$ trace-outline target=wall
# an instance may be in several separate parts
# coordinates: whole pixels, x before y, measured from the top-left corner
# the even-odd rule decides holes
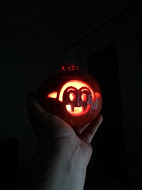
[[[40,48],[29,47],[25,47],[24,44],[8,44],[4,43],[6,44],[1,44],[0,49],[1,54],[0,59],[0,84],[1,88],[0,99],[1,110],[0,116],[1,114],[0,121],[1,125],[0,130],[0,139],[15,139],[18,141],[19,149],[19,166],[24,167],[33,154],[36,149],[37,145],[37,140],[35,135],[30,124],[26,108],[26,103],[29,89],[36,88],[39,84],[39,83],[55,71],[55,67],[53,68],[54,63],[50,59],[52,52],[50,52],[50,56],[48,56],[49,51],[45,54]]]
[[[44,49],[40,49],[40,46],[36,47],[23,44],[13,43],[1,43],[0,50],[1,55],[0,58],[0,79],[1,92],[0,96],[1,106],[1,114],[0,121],[1,119],[0,137],[1,139],[16,138],[19,144],[20,157],[19,161],[20,167],[24,167],[33,154],[37,146],[37,141],[30,124],[28,118],[26,111],[26,103],[28,90],[32,87],[34,88],[38,86],[39,82],[59,68],[62,63],[69,61],[76,63],[87,70],[87,56],[98,49],[115,42],[117,49],[117,53],[121,91],[121,97],[123,104],[123,128],[128,158],[129,170],[129,179],[133,184],[133,190],[141,179],[141,172],[142,168],[141,157],[142,153],[141,149],[142,145],[141,138],[142,140],[141,134],[142,130],[141,112],[140,112],[142,105],[141,99],[142,93],[141,85],[142,77],[140,66],[138,51],[138,42],[136,39],[136,29],[141,28],[141,21],[142,17],[140,4],[135,7],[131,7],[131,9],[125,9],[126,12],[109,20],[99,27],[94,29],[93,31],[83,38],[75,43],[75,45],[68,49],[62,47],[60,48],[62,41],[58,39],[58,47],[56,41],[60,36],[56,36],[56,31],[49,45],[47,40]],[[38,39],[42,45],[42,40],[44,40],[46,31],[42,37],[43,31],[38,24],[35,29],[39,28],[41,31],[40,36]],[[33,31],[29,31],[29,27],[26,28],[26,33],[30,33],[28,41],[32,36],[34,39]],[[18,35],[19,30],[14,29],[11,35]],[[43,23],[43,30],[45,26],[47,30],[51,27],[46,27]],[[24,24],[21,30],[22,32],[26,26]],[[17,39],[21,39],[21,32]],[[4,31],[2,34],[9,34]],[[48,39],[52,37],[49,34]],[[93,28],[93,23],[90,27]],[[71,39],[74,39],[73,34]],[[48,25],[47,20],[46,23]]]
[[[135,189],[141,189],[142,185],[141,179],[142,163],[142,127],[141,129],[142,123],[141,115],[142,101],[141,99],[142,95],[142,73],[139,54],[138,46],[137,31],[142,28],[141,19],[142,19],[141,8],[142,4],[138,4],[126,10],[122,14],[110,20],[100,27],[95,29],[86,36],[80,40],[74,45],[70,48],[71,56],[72,60],[79,63],[79,65],[87,69],[87,59],[88,55],[94,53],[98,50],[115,42],[116,47],[116,51],[118,64],[120,85],[121,89],[121,97],[123,108],[122,112],[123,116],[123,132],[125,140],[125,145],[127,156],[128,170],[128,174],[129,182],[130,186],[124,187],[122,184],[121,188]],[[110,187],[111,183],[112,189],[116,189],[117,182],[112,182],[111,179],[101,179]],[[102,189],[106,187],[106,185],[102,185]]]

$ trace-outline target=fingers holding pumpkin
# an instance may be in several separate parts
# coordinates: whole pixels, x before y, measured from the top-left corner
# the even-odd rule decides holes
[[[28,99],[28,106],[27,104],[28,109],[28,113],[30,116],[31,122],[35,130],[38,134],[39,135],[45,135],[45,139],[46,137],[46,135],[51,134],[49,135],[54,137],[68,136],[74,136],[75,133],[73,132],[75,131],[77,135],[81,136],[89,143],[91,142],[95,134],[103,119],[102,115],[97,116],[92,122],[82,127],[78,127],[74,128],[74,129],[63,120],[57,116],[44,110],[38,103],[34,94],[35,93],[31,93]]]
[[[65,136],[70,136],[74,134],[74,132],[70,125],[63,120],[59,117],[58,116],[44,110],[40,105],[36,99],[35,95],[33,93],[29,96],[27,104],[28,113],[30,117],[31,123],[37,134],[41,136],[43,135],[46,137],[50,136],[51,138]]]
[[[34,117],[36,119],[40,118],[41,116],[43,117],[46,113],[46,117],[48,116],[49,118],[51,114],[46,112],[38,103],[36,99],[35,93],[34,92],[30,92],[28,98],[27,103],[27,107],[28,115],[29,113],[30,117]]]
[[[85,139],[87,139],[85,140],[89,143],[91,143],[92,140],[97,130],[101,124],[103,120],[103,116],[99,114],[91,123],[87,126],[81,134],[81,136]]]
[[[81,134],[87,127],[90,123],[89,123],[85,125],[80,127],[75,127],[73,128],[74,130],[77,134]]]

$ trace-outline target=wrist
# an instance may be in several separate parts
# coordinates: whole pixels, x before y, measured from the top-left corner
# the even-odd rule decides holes
[[[64,162],[66,162],[71,165],[75,165],[75,164],[79,166],[80,165],[85,168],[87,168],[88,163],[84,158],[84,156],[82,156],[81,147],[80,149],[79,143],[70,143],[67,139],[63,139],[58,141],[58,140],[53,142],[52,145],[53,146],[42,146],[40,149],[40,153],[45,156],[42,157],[46,157],[46,155],[47,155],[54,159],[64,160]],[[69,142],[66,142],[67,141]]]
[[[45,189],[52,190],[60,189],[65,190],[83,190],[85,181],[87,165],[80,156],[79,150],[79,146],[70,147],[70,148],[65,144],[64,148],[62,147],[59,148],[59,144],[55,143],[52,147],[51,149],[46,148],[45,146],[41,148],[37,155],[33,161],[31,166],[23,181],[21,190],[24,189],[29,190],[34,190],[35,188],[38,190],[47,190]]]
[[[87,164],[88,163],[84,163],[84,159],[80,158],[79,149],[79,147],[69,148],[67,152],[66,149],[58,149],[58,151],[54,151],[57,149],[54,147],[55,148],[50,157],[50,161],[48,163],[49,166],[47,168],[47,183],[48,187],[52,186],[52,182],[54,181],[54,188],[52,189],[73,190],[71,189],[78,190],[83,190],[86,176]]]

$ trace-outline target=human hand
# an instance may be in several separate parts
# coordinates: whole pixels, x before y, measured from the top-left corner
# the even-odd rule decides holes
[[[103,119],[103,116],[99,114],[91,123],[82,127],[73,128],[63,120],[57,116],[46,111],[39,105],[34,96],[35,95],[31,95],[28,100],[28,114],[29,114],[32,125],[39,139],[40,146],[48,149],[56,151],[60,150],[65,152],[70,150],[71,149],[77,149],[80,158],[83,158],[87,166],[89,162],[93,151],[92,147],[90,144],[98,128],[101,124]],[[56,146],[56,150],[54,150],[55,148]]]

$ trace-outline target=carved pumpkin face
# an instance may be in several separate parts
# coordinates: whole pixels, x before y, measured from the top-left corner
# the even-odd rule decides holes
[[[98,99],[100,96],[100,94],[98,92],[94,93],[91,87],[86,83],[82,81],[78,80],[72,80],[67,82],[66,82],[61,89],[58,96],[58,92],[53,92],[47,95],[47,98],[57,98],[57,95],[59,100],[59,101],[63,103],[65,106],[67,111],[73,116],[78,116],[86,114],[90,109],[92,103],[95,102],[97,96]]]
[[[98,83],[87,73],[79,69],[76,65],[72,64],[68,64],[70,65],[63,66],[60,72],[59,72],[54,76],[46,81],[43,82],[37,90],[37,99],[40,104],[45,110],[54,114],[60,117],[73,127],[83,126],[87,124],[93,120],[99,113],[102,107],[102,97],[100,89]]]

